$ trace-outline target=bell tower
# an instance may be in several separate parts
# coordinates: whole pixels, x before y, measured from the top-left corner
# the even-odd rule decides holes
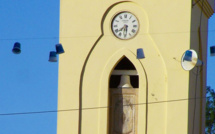
[[[88,1],[76,0],[60,0],[60,41],[64,47],[65,53],[59,57],[59,64],[58,111],[57,134],[166,134],[204,134],[204,123],[205,101],[206,77],[207,33],[207,23],[209,18],[214,12],[214,0],[164,0],[166,1],[148,0],[116,1],[117,0],[92,0]],[[200,66],[193,66],[192,69],[185,70],[181,64],[185,59],[185,52],[195,52],[198,57],[204,64]]]

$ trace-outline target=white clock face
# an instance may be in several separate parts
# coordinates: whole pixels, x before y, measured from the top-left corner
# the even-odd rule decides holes
[[[132,38],[137,34],[139,27],[138,19],[131,13],[129,12],[122,12],[118,14],[113,18],[112,23],[112,31],[116,37],[118,37],[120,39],[128,39]]]

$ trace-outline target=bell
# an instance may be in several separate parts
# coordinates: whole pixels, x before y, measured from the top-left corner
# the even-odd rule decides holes
[[[63,48],[62,44],[56,44],[56,52],[57,54],[61,54],[65,52]]]
[[[210,49],[210,56],[215,56],[215,46],[211,46]]]
[[[118,88],[132,88],[132,86],[130,82],[130,76],[128,75],[123,75],[121,76],[120,85],[119,83]]]
[[[55,51],[51,51],[49,57],[49,62],[57,62],[57,55]]]
[[[17,54],[21,53],[21,44],[18,42],[17,41],[14,45],[13,49],[12,50],[13,53],[16,54]]]
[[[185,52],[185,55],[183,59],[184,62],[184,60],[187,61],[192,61],[192,51],[188,50]]]
[[[145,56],[142,48],[138,48],[140,49],[137,49],[137,59],[141,59],[145,58]]]

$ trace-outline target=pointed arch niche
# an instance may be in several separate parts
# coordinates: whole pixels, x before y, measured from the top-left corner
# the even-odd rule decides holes
[[[136,133],[138,112],[137,112],[138,96],[138,90],[139,84],[138,75],[136,69],[129,59],[127,57],[123,57],[113,70],[109,81],[109,134],[134,134]]]
[[[123,48],[112,55],[108,61],[107,61],[100,79],[100,106],[103,107],[109,106],[109,109],[100,109],[100,124],[107,124],[106,127],[99,127],[99,133],[115,134],[116,133],[124,133],[129,132],[129,134],[145,133],[147,120],[146,119],[146,105],[139,106],[134,104],[141,103],[146,103],[147,95],[147,79],[145,71],[142,64],[140,60],[136,59],[136,56],[130,50]],[[130,80],[130,84],[126,84],[120,83],[121,78],[123,73],[128,74],[127,77],[129,76]],[[128,105],[127,107],[123,107],[123,105]],[[113,107],[117,105],[120,107]],[[125,80],[129,81],[126,77]],[[121,120],[124,118],[124,121]],[[127,113],[124,111],[128,111]]]

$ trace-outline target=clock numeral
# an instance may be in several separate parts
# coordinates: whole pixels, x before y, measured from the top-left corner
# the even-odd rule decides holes
[[[122,19],[122,16],[119,16],[120,19]]]
[[[127,18],[127,14],[124,14],[124,18]]]
[[[133,18],[132,17],[132,15],[131,15],[129,19]]]
[[[120,21],[116,20],[114,21],[118,22]]]
[[[132,23],[133,23],[137,20],[133,20]]]
[[[132,29],[132,32],[135,33],[137,31],[134,29]]]
[[[118,27],[118,25],[114,25],[114,27]]]
[[[134,25],[132,26],[136,28],[137,26],[138,25]]]
[[[123,34],[121,33],[117,34],[120,36]]]
[[[131,36],[131,33],[128,34]]]
[[[118,29],[115,29],[115,33],[118,33]]]

